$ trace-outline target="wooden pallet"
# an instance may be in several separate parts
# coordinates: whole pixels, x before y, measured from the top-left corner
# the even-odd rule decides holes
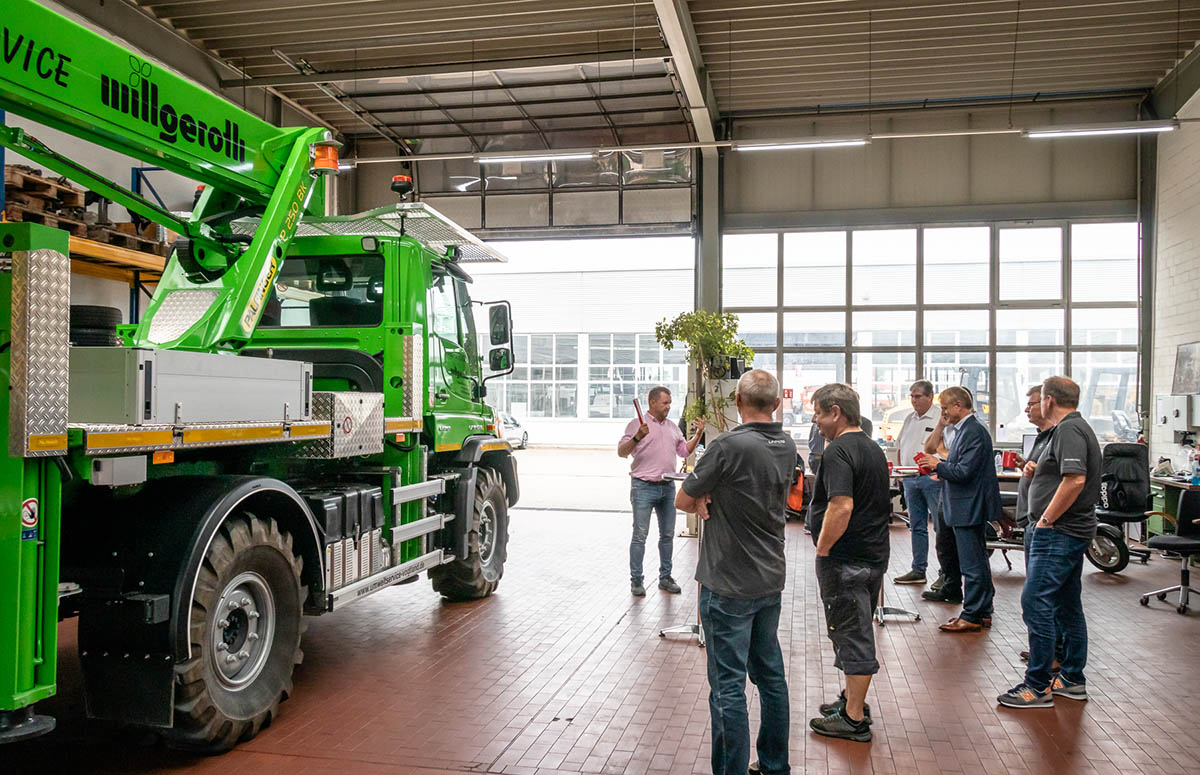
[[[6,165],[4,173],[6,192],[9,191],[56,202],[58,207],[84,208],[85,192],[70,185],[35,175],[12,165]]]
[[[62,229],[67,231],[74,236],[87,237],[89,228],[86,223],[49,212],[30,209],[18,204],[6,204],[5,213],[7,220],[42,224],[49,227]]]
[[[151,254],[165,255],[165,246],[156,240],[148,239],[136,233],[129,233],[119,228],[120,224],[109,224],[107,225],[93,225],[88,227],[86,236],[93,241]]]

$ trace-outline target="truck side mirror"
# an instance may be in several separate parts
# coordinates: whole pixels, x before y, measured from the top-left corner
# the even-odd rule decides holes
[[[500,304],[489,308],[489,319],[490,341],[491,345],[506,345],[511,339],[511,325],[507,304]]]
[[[494,348],[489,353],[489,364],[491,372],[506,372],[511,368],[512,358],[511,350],[507,348]]]

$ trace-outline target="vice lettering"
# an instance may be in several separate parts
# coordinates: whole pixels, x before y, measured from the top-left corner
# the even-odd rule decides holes
[[[12,66],[15,62],[17,67],[25,71],[34,73],[43,80],[51,80],[60,87],[67,87],[67,79],[70,74],[66,66],[73,60],[69,57],[53,50],[50,46],[40,45],[31,37],[12,31],[6,25],[3,29],[3,58],[5,66]]]

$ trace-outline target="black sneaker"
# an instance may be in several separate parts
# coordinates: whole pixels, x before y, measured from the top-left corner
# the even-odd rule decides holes
[[[632,595],[640,597],[646,594],[645,588],[642,579],[631,580],[631,591]]]
[[[925,573],[913,570],[896,577],[893,580],[895,584],[919,584],[923,585],[926,581],[926,577]]]
[[[842,710],[840,710],[824,717],[810,720],[810,728],[819,735],[859,742],[870,742],[872,738],[870,726],[865,717],[862,721],[856,723],[847,717]]]
[[[819,708],[820,714],[824,717],[836,712],[839,712],[845,708],[846,702],[846,698],[843,690],[835,701],[823,704]],[[864,703],[864,720],[869,726],[872,722],[870,708],[869,704]]]
[[[961,593],[957,595],[945,592],[944,589],[932,590],[933,589],[922,592],[921,598],[928,601],[956,604],[960,604],[964,601]]]
[[[671,576],[664,576],[659,579],[658,585],[660,589],[670,593],[681,593],[681,588]]]
[[[1053,696],[1049,688],[1041,692],[1036,691],[1023,682],[997,697],[997,702],[1006,707],[1021,709],[1032,708],[1045,708],[1054,706]]]

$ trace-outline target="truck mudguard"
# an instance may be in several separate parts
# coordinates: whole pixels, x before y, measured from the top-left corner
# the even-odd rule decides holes
[[[509,507],[514,506],[519,499],[519,488],[516,464],[511,445],[508,441],[491,436],[473,436],[466,439],[456,459],[460,463],[482,464],[496,469],[500,474],[506,490],[506,499]]]

